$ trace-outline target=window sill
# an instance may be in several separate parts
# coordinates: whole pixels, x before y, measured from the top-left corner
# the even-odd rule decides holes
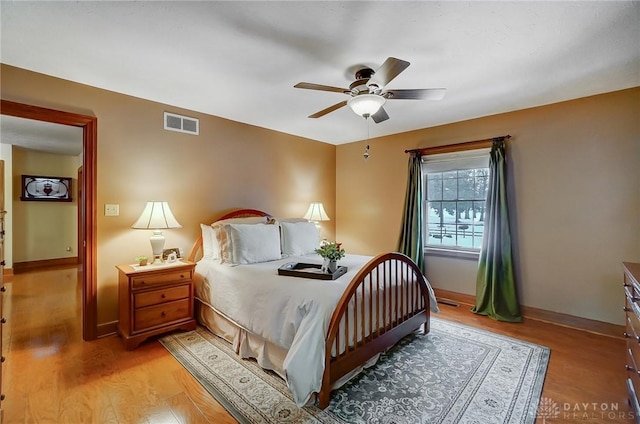
[[[480,253],[479,251],[476,252],[451,249],[435,248],[428,247],[424,249],[425,255],[430,256],[435,256],[456,258],[463,259],[473,260],[477,261],[479,259]]]

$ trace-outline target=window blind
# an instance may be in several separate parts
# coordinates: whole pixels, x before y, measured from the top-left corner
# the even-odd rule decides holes
[[[490,149],[480,149],[458,152],[430,155],[422,157],[422,171],[426,173],[441,172],[445,172],[453,170],[460,170],[480,168],[486,168],[489,164],[489,157]]]

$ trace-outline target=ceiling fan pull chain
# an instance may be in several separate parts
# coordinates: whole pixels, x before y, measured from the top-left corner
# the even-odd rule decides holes
[[[370,130],[369,123],[368,119],[369,117],[368,113],[365,117],[366,124],[367,128],[367,142],[370,138]]]
[[[366,114],[364,116],[367,126],[367,142],[368,142],[370,138],[370,134],[369,132],[370,130],[368,118],[369,116],[370,115]],[[370,155],[369,150],[370,147],[369,144],[367,144],[363,156],[366,161],[368,159]]]

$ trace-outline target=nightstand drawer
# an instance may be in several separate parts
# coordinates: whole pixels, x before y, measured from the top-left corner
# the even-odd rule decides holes
[[[185,299],[135,310],[134,317],[134,331],[139,331],[174,321],[190,317],[190,299]]]
[[[140,293],[136,293],[134,296],[134,308],[140,308],[149,306],[173,301],[190,297],[190,285],[187,284],[182,286],[174,287]]]
[[[135,276],[131,277],[133,288],[141,288],[166,283],[175,282],[190,281],[192,278],[192,270],[175,270],[177,271],[163,272],[165,273],[147,275]]]

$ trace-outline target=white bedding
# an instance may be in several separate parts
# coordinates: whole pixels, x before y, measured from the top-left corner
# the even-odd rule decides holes
[[[287,383],[297,404],[302,407],[309,399],[311,394],[320,390],[324,366],[325,338],[331,316],[343,292],[355,275],[372,257],[349,254],[338,263],[349,268],[348,273],[335,280],[319,280],[277,275],[277,268],[288,262],[321,263],[322,259],[316,254],[304,256],[292,256],[285,259],[248,265],[228,266],[214,260],[203,259],[196,265],[196,297],[247,330],[287,350],[283,366],[286,376]],[[437,304],[430,286],[431,310],[437,311]]]

